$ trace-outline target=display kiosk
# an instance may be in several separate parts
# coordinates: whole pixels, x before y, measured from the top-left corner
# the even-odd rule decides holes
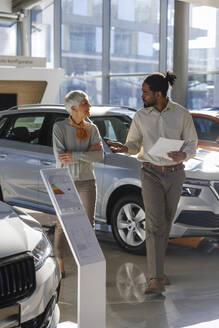
[[[106,296],[106,264],[105,259],[94,232],[81,201],[72,179],[67,168],[52,169],[41,169],[41,175],[46,187],[57,215],[62,227],[78,268],[78,304],[77,308],[78,312],[78,323],[76,324],[69,322],[61,323],[59,327],[66,328],[70,327],[87,328],[105,328]]]

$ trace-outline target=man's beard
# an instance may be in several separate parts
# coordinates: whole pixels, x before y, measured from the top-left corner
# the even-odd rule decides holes
[[[151,103],[153,102],[150,103],[144,102],[144,108],[153,107],[155,104],[155,102]]]

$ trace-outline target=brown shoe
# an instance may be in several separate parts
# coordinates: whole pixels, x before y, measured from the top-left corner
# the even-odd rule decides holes
[[[169,279],[167,275],[164,275],[163,279],[161,279],[162,283],[166,286],[171,284],[170,283]]]
[[[157,278],[152,278],[151,280],[150,278],[149,284],[145,291],[145,294],[159,294],[165,291],[165,287],[163,281],[161,279]]]

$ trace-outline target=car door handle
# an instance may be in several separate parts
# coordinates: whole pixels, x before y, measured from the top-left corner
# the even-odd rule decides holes
[[[41,164],[45,165],[49,166],[47,165],[51,165],[54,163],[52,161],[42,160],[41,159]]]
[[[4,159],[5,158],[9,155],[8,154],[2,153],[0,153],[0,158]]]

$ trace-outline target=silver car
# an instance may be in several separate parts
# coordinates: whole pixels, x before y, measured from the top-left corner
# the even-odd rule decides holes
[[[54,167],[55,163],[52,146],[52,129],[54,123],[69,116],[62,105],[27,105],[1,112],[0,118],[0,185],[2,199],[8,203],[46,212],[55,213],[40,175],[40,169]],[[90,119],[97,125],[102,136],[105,155],[104,160],[95,164],[95,171],[98,190],[96,212],[96,221],[111,225],[113,234],[119,245],[124,249],[130,252],[145,252],[145,224],[147,224],[141,195],[140,170],[141,164],[137,161],[135,156],[128,156],[112,152],[105,141],[109,138],[124,143],[126,138],[135,110],[126,107],[106,106],[92,106]],[[219,234],[219,153],[203,150],[199,150],[196,157],[186,163],[186,179],[177,211],[171,231],[171,237],[192,236],[214,236]]]
[[[60,272],[53,254],[52,247],[46,236],[43,232],[39,223],[29,215],[25,214],[5,203],[0,202],[0,326],[6,328],[18,326],[24,328],[34,327],[49,328],[55,328],[59,321],[60,311],[57,303],[58,299],[60,284]]]

